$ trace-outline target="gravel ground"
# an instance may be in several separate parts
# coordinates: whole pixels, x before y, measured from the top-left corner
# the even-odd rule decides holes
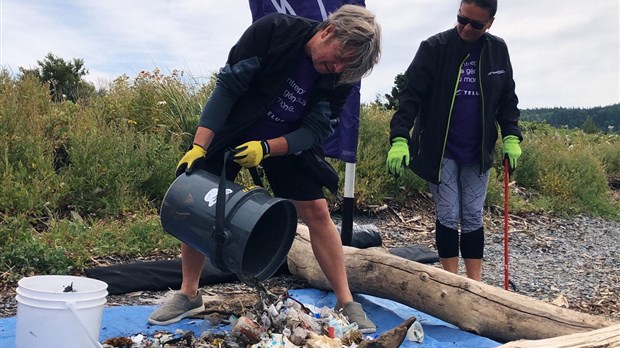
[[[535,298],[590,313],[612,315],[620,319],[620,258],[617,253],[620,242],[620,223],[607,221],[601,219],[578,216],[571,219],[542,218],[530,224],[527,229],[511,233],[509,239],[509,278],[516,286],[516,292]],[[504,258],[503,235],[495,234],[488,238],[485,268],[485,281],[491,285],[504,286]]]
[[[516,287],[518,293],[590,314],[611,316],[620,319],[620,257],[616,254],[620,243],[620,223],[584,216],[564,219],[543,215],[532,215],[524,217],[510,216],[509,251],[509,277]],[[409,206],[396,208],[387,206],[370,207],[368,216],[355,216],[356,223],[374,227],[380,232],[385,248],[414,245],[425,245],[434,251],[434,219],[424,198],[413,202]],[[486,215],[486,246],[482,280],[488,284],[504,288],[504,262],[503,217],[501,211],[489,210]],[[166,292],[140,292],[124,295],[108,296],[108,305],[149,304],[158,303]],[[0,289],[0,317],[7,317],[16,315],[15,284],[4,284]],[[269,280],[267,285],[295,288],[306,286],[305,281],[289,276],[278,276]],[[202,291],[227,291],[231,289],[253,291],[238,282],[205,287]]]
[[[522,217],[510,215],[509,219],[508,272],[510,281],[515,285],[511,290],[524,295],[571,309],[591,314],[611,316],[620,319],[620,257],[618,251],[620,244],[620,222],[582,216],[566,219],[543,215],[530,215]],[[397,212],[388,208],[392,217],[382,219],[379,225],[385,246],[391,247],[406,245],[425,245],[435,252],[434,235],[434,221],[430,213],[416,215],[413,210],[408,214],[401,209]],[[485,255],[483,267],[483,281],[488,284],[504,288],[504,225],[503,212],[495,210],[486,213],[485,230]],[[465,274],[462,259],[460,265],[460,273]]]

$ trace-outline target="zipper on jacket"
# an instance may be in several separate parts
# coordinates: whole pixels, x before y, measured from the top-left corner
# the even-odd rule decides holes
[[[481,50],[478,65],[478,83],[480,92],[481,100],[481,105],[482,121],[481,125],[482,129],[482,135],[480,151],[480,175],[482,175],[484,168],[484,158],[485,136],[486,138],[485,129],[485,114],[486,116],[485,107],[485,101],[482,82],[482,61],[483,53],[486,47],[486,44],[484,44]]]
[[[448,137],[451,120],[451,116],[452,114],[459,83],[463,65],[471,54],[467,54],[462,61],[459,66],[457,77],[455,83],[448,117],[446,131],[444,136],[444,140],[439,165],[438,176],[438,183],[442,182],[441,181],[441,169],[447,143],[447,139]]]

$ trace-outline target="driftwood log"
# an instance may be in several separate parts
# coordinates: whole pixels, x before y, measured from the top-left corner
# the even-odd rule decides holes
[[[501,348],[547,348],[551,347],[556,348],[574,348],[597,347],[605,347],[607,348],[620,347],[620,324],[588,332],[574,334],[539,340],[522,340],[511,342],[499,347]]]
[[[619,323],[610,318],[594,316],[556,306],[447,272],[441,269],[405,259],[388,253],[384,248],[358,249],[344,246],[345,263],[351,292],[362,293],[393,300],[426,313],[456,326],[463,330],[502,342],[508,342],[518,340],[537,340],[578,333],[585,333]],[[314,287],[326,290],[331,289],[312,253],[307,227],[299,224],[293,245],[288,255],[288,267],[292,274],[304,278]]]
[[[417,320],[415,317],[411,317],[399,325],[392,329],[385,332],[375,339],[373,340],[365,340],[360,343],[358,347],[361,348],[396,348],[400,347],[406,336],[408,330],[413,323]]]

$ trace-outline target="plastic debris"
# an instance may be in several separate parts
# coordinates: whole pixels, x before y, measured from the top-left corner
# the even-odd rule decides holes
[[[239,348],[250,347],[257,348],[298,347],[321,348],[357,348],[360,344],[381,341],[371,336],[364,337],[355,323],[351,323],[340,313],[328,307],[318,308],[308,304],[303,304],[285,293],[279,297],[269,293],[264,293],[254,308],[249,308],[239,317],[232,315],[226,320],[215,321],[205,319],[204,332],[197,338],[192,331],[185,332],[178,330],[174,333],[158,332],[149,337],[139,334],[126,340],[118,339],[107,340],[103,347],[108,348],[126,347],[131,348],[162,348],[171,347],[222,348]],[[424,334],[420,326],[416,332],[414,324],[406,334],[421,342]],[[229,331],[222,331],[217,328],[229,323],[231,328]]]
[[[293,348],[298,347],[291,342],[290,342],[288,338],[283,334],[272,334],[269,338],[251,346],[253,348],[276,348],[280,347],[287,348]]]
[[[340,339],[336,338],[330,338],[326,336],[322,335],[318,335],[314,333],[311,333],[309,338],[306,343],[305,347],[312,348],[338,348],[342,347]]]
[[[407,340],[414,342],[421,343],[423,342],[424,338],[424,332],[422,326],[419,321],[415,321],[408,330],[406,336]]]

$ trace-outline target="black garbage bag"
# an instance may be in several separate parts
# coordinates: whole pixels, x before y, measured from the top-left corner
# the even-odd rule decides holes
[[[430,264],[434,263],[439,262],[440,259],[437,253],[436,253],[425,246],[415,245],[417,246],[398,247],[389,249],[390,253],[404,258],[410,260],[426,264]]]
[[[356,248],[363,249],[371,247],[376,247],[382,245],[382,239],[377,227],[373,224],[365,224],[361,225],[353,225],[352,229],[351,246]],[[337,225],[339,233],[342,233],[340,225]]]

